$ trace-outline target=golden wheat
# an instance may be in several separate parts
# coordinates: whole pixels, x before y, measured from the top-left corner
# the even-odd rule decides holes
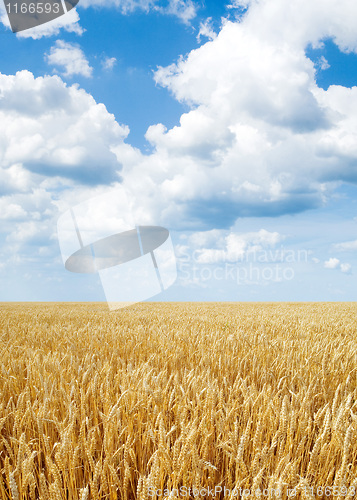
[[[206,489],[207,498],[242,498],[261,499],[292,498],[351,499],[357,497],[357,306],[353,303],[298,304],[280,303],[146,303],[109,313],[105,304],[0,304],[1,355],[0,360],[0,500],[66,500],[147,500],[166,497],[202,498]]]

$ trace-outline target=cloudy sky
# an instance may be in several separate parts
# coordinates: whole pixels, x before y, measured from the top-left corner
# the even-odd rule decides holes
[[[1,3],[0,54],[0,301],[44,300],[77,301],[106,300],[98,276],[73,274],[64,269],[57,234],[57,217],[78,203],[104,193],[108,200],[107,213],[100,214],[109,230],[115,218],[115,203],[122,188],[128,194],[136,225],[158,224],[170,229],[177,259],[178,277],[176,283],[156,300],[353,301],[357,299],[357,3],[350,0],[235,0],[229,3],[206,0],[80,0],[76,9],[50,23],[13,35]]]

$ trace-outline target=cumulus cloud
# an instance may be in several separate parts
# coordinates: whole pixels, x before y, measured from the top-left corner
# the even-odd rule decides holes
[[[57,76],[50,76],[34,78],[33,74],[27,71],[22,71],[14,75],[0,75],[0,148],[1,164],[0,175],[3,179],[2,190],[26,191],[31,188],[31,183],[36,182],[34,174],[75,180],[85,184],[109,183],[120,178],[116,175],[121,166],[110,148],[126,148],[124,141],[129,132],[128,128],[118,124],[113,115],[109,114],[103,104],[97,104],[92,97],[76,85],[68,86]]]
[[[324,56],[321,56],[318,61],[318,67],[323,71],[328,69],[329,67],[330,69],[330,65],[327,60]]]
[[[145,136],[155,149],[155,158],[168,159],[164,180],[160,182],[161,192],[165,198],[175,199],[181,213],[185,219],[206,221],[207,225],[213,225],[223,221],[228,227],[238,216],[257,215],[276,215],[318,207],[324,204],[335,181],[342,180],[356,183],[357,179],[354,163],[357,157],[356,117],[357,90],[332,85],[326,92],[317,86],[315,64],[305,55],[305,48],[310,44],[317,44],[330,35],[342,50],[354,50],[357,43],[357,35],[353,26],[357,7],[345,0],[337,7],[334,1],[312,3],[304,0],[291,4],[281,0],[253,1],[240,23],[226,21],[217,37],[168,67],[160,67],[155,74],[156,83],[168,89],[176,99],[189,105],[192,109],[181,116],[179,125],[169,130],[162,124],[152,125]]]
[[[169,0],[167,7],[162,8],[157,6],[157,9],[165,14],[172,15],[177,17],[186,24],[189,24],[192,19],[196,17],[196,11],[197,9],[195,3],[190,0]]]
[[[38,185],[33,182],[26,191],[10,193],[0,198],[0,213],[2,237],[3,241],[0,250],[1,262],[7,265],[18,265],[24,262],[35,262],[39,257],[39,247],[46,248],[48,254],[53,254],[53,245],[51,245],[51,238],[54,242],[53,236],[55,224],[54,219],[57,215],[56,209],[52,199],[53,194],[47,191],[41,184],[41,179],[37,179]]]
[[[67,86],[59,76],[36,77],[28,71],[22,71],[12,75],[0,75],[0,208],[1,230],[5,242],[1,249],[2,260],[11,259],[15,254],[20,260],[24,258],[39,259],[38,248],[49,246],[56,241],[56,224],[59,213],[76,203],[108,190],[108,185],[119,186],[122,164],[118,162],[116,154],[128,165],[136,163],[139,152],[124,142],[129,132],[128,127],[119,125],[114,116],[108,112],[103,104],[99,104],[87,93],[77,85]],[[111,210],[114,206],[118,190],[114,188],[113,201],[106,196]]]
[[[355,30],[353,26],[357,13],[357,5],[349,0],[342,0],[338,3],[334,0],[316,0],[312,3],[308,0],[298,0],[294,2],[285,2],[285,0],[249,0],[249,9],[244,21],[247,28],[251,31],[259,32],[259,37],[267,39],[275,44],[280,42],[296,48],[304,48],[309,44],[318,47],[325,38],[333,38],[339,47],[346,51],[355,51],[357,47],[357,39]]]
[[[251,0],[233,0],[232,3],[227,5],[227,8],[230,9],[235,9],[246,8],[251,4]]]
[[[210,40],[214,40],[217,36],[217,35],[213,28],[212,23],[212,18],[210,17],[205,20],[205,21],[200,23],[199,32],[197,36],[197,41],[200,42],[202,38],[207,38]]]
[[[0,199],[0,219],[3,220],[13,220],[21,218],[23,219],[27,215],[24,209],[18,204],[9,202],[7,198],[5,197]]]
[[[147,13],[154,11],[162,14],[175,16],[181,21],[188,25],[196,16],[198,7],[193,0],[167,0],[165,3],[160,0],[81,0],[77,7],[82,8],[94,7],[115,8],[125,15],[129,15],[137,11],[143,11]],[[82,35],[85,30],[79,24],[80,20],[76,7],[65,14],[51,21],[34,28],[28,29],[17,33],[18,38],[29,38],[38,39],[45,37],[56,36],[63,30],[68,32],[72,32],[78,35]],[[10,24],[2,1],[0,4],[0,22],[6,27],[10,29]]]
[[[317,87],[315,64],[304,54],[308,44],[318,45],[325,37],[332,37],[342,50],[355,50],[357,46],[355,23],[357,4],[344,0],[339,3],[329,0],[287,2],[283,0],[261,0],[239,5],[250,8],[239,22],[226,21],[215,38],[194,50],[174,64],[156,71],[154,80],[190,107],[181,117],[178,125],[169,130],[162,124],[153,124],[145,134],[153,149],[152,154],[145,155],[124,142],[129,132],[127,127],[119,125],[106,108],[77,86],[66,86],[59,76],[37,78],[25,71],[13,76],[0,75],[0,150],[5,189],[15,189],[20,193],[28,190],[45,176],[58,182],[92,185],[100,183],[109,185],[119,181],[119,172],[125,188],[135,197],[138,217],[142,224],[153,222],[185,230],[228,229],[240,216],[277,216],[317,207],[325,202],[336,181],[356,182],[357,136],[357,89],[332,86],[326,91]],[[247,246],[263,245],[263,241],[237,239],[232,235],[219,249],[224,255],[245,250]],[[156,3],[136,2],[135,8],[154,8]],[[119,8],[125,4],[114,2]]]
[[[342,263],[340,267],[340,268],[343,273],[345,273],[349,274],[351,272],[351,268],[352,268],[351,264],[347,263]]]
[[[102,62],[102,66],[104,70],[112,70],[116,63],[117,63],[117,59],[114,57],[105,57],[105,58]]]
[[[89,64],[84,53],[77,44],[66,42],[62,40],[57,40],[54,46],[51,47],[49,54],[46,54],[45,58],[48,64],[57,67],[61,67],[64,69],[63,76],[70,77],[74,75],[80,75],[86,77],[92,77],[93,68]]]
[[[34,180],[29,172],[20,164],[15,163],[5,167],[4,165],[0,170],[0,195],[3,196],[13,192],[25,192],[34,184]]]
[[[250,253],[258,252],[268,248],[273,248],[285,238],[277,232],[270,232],[264,229],[259,230],[261,231],[244,233],[238,234],[234,232],[229,232],[225,235],[224,232],[215,230],[196,233],[189,237],[188,245],[181,247],[184,249],[192,248],[195,254],[195,262],[202,264],[209,264],[221,262],[236,262],[242,260],[244,256]]]
[[[340,260],[336,258],[330,258],[330,259],[324,262],[324,267],[328,269],[336,269],[340,264]]]
[[[324,267],[327,269],[338,269],[343,273],[347,274],[351,274],[351,271],[352,267],[350,263],[341,263],[339,259],[335,258],[330,258],[330,259],[324,262]]]

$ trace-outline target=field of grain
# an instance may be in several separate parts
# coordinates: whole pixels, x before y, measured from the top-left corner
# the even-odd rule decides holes
[[[357,306],[353,303],[318,304],[260,303],[146,303],[109,313],[106,304],[0,304],[0,333],[1,337],[0,378],[0,499],[102,499],[143,500],[170,495],[174,498],[324,498],[353,499],[357,490]]]

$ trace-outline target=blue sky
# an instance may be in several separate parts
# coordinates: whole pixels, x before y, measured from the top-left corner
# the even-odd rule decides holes
[[[154,224],[169,228],[177,258],[178,278],[174,285],[154,300],[356,301],[357,249],[357,33],[355,29],[357,6],[347,0],[296,1],[292,6],[284,0],[238,0],[231,2],[176,0],[83,0],[71,13],[54,22],[15,35],[10,31],[3,9],[0,31],[0,262],[0,301],[75,300],[106,300],[98,275],[75,275],[64,269],[56,231],[58,216],[77,203],[101,194],[108,196],[108,213],[101,214],[110,233],[112,221],[111,205],[121,184],[131,197],[137,225]]]

